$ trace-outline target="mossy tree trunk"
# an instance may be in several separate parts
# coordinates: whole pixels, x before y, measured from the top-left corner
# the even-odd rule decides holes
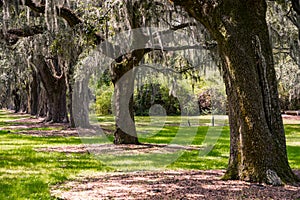
[[[134,67],[138,65],[140,61],[143,57],[146,52],[142,49],[140,50],[136,50],[115,60],[111,65],[111,69],[110,69],[112,81],[114,85],[114,100],[115,120],[115,124],[116,128],[114,134],[114,144],[139,144],[138,138],[137,136],[134,118],[133,100],[134,82]]]
[[[191,0],[187,1],[177,0],[174,3],[183,7],[192,16],[206,27],[214,38],[218,43],[220,55],[223,61],[223,74],[229,105],[230,139],[231,139],[230,156],[228,168],[224,178],[227,179],[237,179],[255,182],[262,182],[274,185],[280,185],[284,182],[294,182],[298,179],[293,173],[288,163],[284,130],[280,111],[277,87],[277,83],[271,47],[266,19],[266,2],[263,0],[253,0],[249,1],[237,0],[216,1],[204,0]]]
[[[110,68],[111,78],[114,85],[114,98],[115,120],[115,124],[116,128],[114,134],[114,144],[139,144],[138,138],[137,136],[134,118],[133,96],[134,88],[134,81],[135,77],[134,71],[134,67],[137,67],[142,59],[146,53],[151,51],[148,49],[135,49],[136,47],[140,47],[145,46],[149,38],[145,36],[142,31],[137,29],[141,28],[143,18],[141,16],[140,1],[126,1],[126,7],[128,16],[128,20],[130,24],[130,28],[134,30],[131,34],[133,50],[115,59]]]
[[[47,116],[45,120],[45,121],[50,122],[57,123],[68,122],[67,110],[66,101],[66,95],[67,87],[65,78],[65,74],[63,71],[59,70],[59,66],[50,67],[45,61],[43,56],[37,56],[35,60],[34,59],[34,63],[36,63],[37,69],[41,78],[41,81],[46,91],[47,103],[48,108],[47,109]]]

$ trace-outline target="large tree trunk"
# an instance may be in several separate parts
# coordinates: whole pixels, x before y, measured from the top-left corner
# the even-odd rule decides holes
[[[229,105],[230,137],[231,141],[229,165],[224,179],[237,179],[255,182],[263,182],[275,185],[282,185],[281,181],[288,182],[295,182],[297,179],[293,173],[288,163],[284,130],[280,112],[275,71],[267,25],[265,20],[266,4],[265,0],[258,0],[244,1],[240,0],[216,1],[179,1],[173,1],[186,9],[192,16],[203,24],[210,32],[213,37],[217,40],[221,57],[223,61],[223,71]]]
[[[139,144],[137,136],[134,118],[133,101],[134,80],[133,65],[132,58],[122,63],[115,63],[117,62],[112,63],[111,69],[112,81],[114,85],[114,103],[115,119],[115,123],[116,129],[114,133],[114,144]]]
[[[68,122],[67,110],[66,105],[66,91],[67,87],[66,84],[65,75],[63,71],[59,71],[53,72],[53,67],[48,66],[46,62],[45,61],[43,56],[37,56],[36,60],[33,62],[37,64],[37,69],[41,78],[41,80],[45,89],[47,98],[47,106],[48,104],[47,112],[47,116],[45,121],[56,123]],[[52,74],[55,73],[57,74]]]
[[[112,81],[114,85],[114,101],[115,121],[115,125],[116,129],[114,133],[114,144],[139,144],[138,138],[137,136],[134,118],[133,96],[134,88],[134,80],[135,78],[134,67],[138,66],[139,63],[147,52],[149,51],[144,49],[138,49],[131,52],[116,59],[111,65],[110,72]],[[142,33],[138,32],[134,37],[141,40],[136,40],[133,42],[144,42]]]
[[[272,179],[271,173],[274,172],[283,180],[289,182],[294,182],[294,176],[289,166],[287,157],[286,144],[283,125],[280,113],[276,77],[272,57],[272,52],[269,43],[267,25],[262,21],[249,25],[243,30],[231,30],[229,39],[220,44],[221,55],[224,61],[223,70],[227,93],[229,100],[229,116],[231,132],[231,144],[229,165],[225,177],[232,179],[239,179],[251,181],[265,182],[276,185],[281,184],[280,180]]]
[[[47,121],[50,121],[56,123],[64,122],[68,122],[66,104],[66,85],[65,78],[63,77],[59,79],[53,84],[47,83],[46,87],[47,87],[46,91],[47,91],[48,103],[49,109],[48,107]]]

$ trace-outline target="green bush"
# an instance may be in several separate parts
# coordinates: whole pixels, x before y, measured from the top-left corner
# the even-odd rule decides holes
[[[148,116],[149,114],[149,110],[152,106],[157,104],[161,106],[165,109],[167,115],[180,115],[180,105],[178,99],[171,94],[170,96],[170,90],[166,87],[159,84],[155,84],[149,83],[151,84],[145,84],[140,87],[135,94],[134,99],[134,105],[135,115],[140,116]]]
[[[99,93],[96,98],[96,114],[99,115],[108,115],[112,114],[112,97],[114,90],[113,86],[111,85],[107,86],[103,86],[99,92]]]

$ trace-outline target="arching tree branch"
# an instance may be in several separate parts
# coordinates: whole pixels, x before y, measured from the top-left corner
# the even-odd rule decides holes
[[[63,18],[68,22],[69,26],[73,27],[83,22],[82,21],[72,10],[71,10],[67,8],[63,7],[58,7],[56,6],[57,15]],[[32,11],[39,13],[45,13],[45,5],[38,5],[31,0],[25,0],[24,5],[29,7]]]
[[[10,29],[6,32],[9,34],[14,35],[20,37],[29,37],[34,35],[43,33],[44,32],[44,28],[40,26],[25,26],[27,27],[16,29]]]
[[[12,29],[7,30],[7,32],[0,31],[0,39],[5,41],[8,45],[13,45],[17,43],[20,37],[28,37],[43,33],[45,29],[43,27],[39,26],[25,26],[24,28]]]
[[[20,37],[27,37],[43,33],[45,29],[39,26],[26,26],[25,28],[13,29],[8,30],[7,33],[0,33],[0,38],[5,40],[9,45],[12,45],[16,43]],[[56,6],[55,8],[57,13],[57,16],[62,18],[67,21],[67,22],[70,27],[74,27],[78,25],[83,24],[83,22],[71,9],[64,7],[60,7]],[[37,13],[44,14],[46,10],[45,5],[36,4],[31,0],[27,0],[23,1],[21,0],[18,4],[23,5],[29,7],[32,11]],[[104,41],[103,37],[97,33],[93,33],[92,37],[96,38],[95,39],[95,44],[99,44]],[[3,1],[1,0],[0,1],[0,6],[3,5]]]
[[[68,8],[64,7],[60,7],[56,6],[56,11],[58,16],[64,18],[62,19],[66,20],[70,27],[75,27],[75,26],[83,23],[83,22],[73,11]],[[25,0],[24,5],[29,7],[32,11],[39,13],[45,13],[45,5],[38,5],[31,0]],[[96,44],[98,44],[104,41],[104,38],[100,35],[96,33],[94,33],[95,40]]]

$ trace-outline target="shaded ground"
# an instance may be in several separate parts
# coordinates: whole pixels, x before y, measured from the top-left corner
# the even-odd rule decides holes
[[[62,185],[53,187],[51,194],[62,199],[69,200],[90,199],[88,200],[105,199],[154,199],[209,199],[213,200],[220,199],[279,199],[292,200],[300,198],[300,187],[287,185],[283,187],[276,187],[257,184],[253,184],[241,181],[223,181],[219,178],[224,174],[224,170],[211,170],[207,171],[176,171],[154,172],[142,172],[95,174],[92,176],[79,178],[78,180],[68,182]]]
[[[17,134],[21,134],[35,136],[43,137],[58,136],[68,137],[71,136],[78,136],[78,133],[76,129],[71,129],[67,123],[64,124],[60,123],[45,123],[43,122],[44,118],[40,118],[30,117],[24,114],[14,114],[15,116],[19,115],[20,116],[24,115],[24,118],[19,119],[15,120],[8,120],[6,121],[9,125],[2,127],[0,127],[0,130],[4,130],[13,132],[13,131],[18,129],[18,130]],[[48,130],[43,130],[45,128]],[[42,130],[37,130],[40,129]]]
[[[52,187],[51,194],[59,199],[73,200],[86,199],[161,199],[258,199],[300,199],[300,186],[295,186],[287,185],[283,187],[275,187],[257,184],[253,184],[241,181],[222,181],[221,178],[224,173],[224,170],[194,171],[181,170],[179,171],[152,171],[123,173],[102,173],[90,175],[91,174],[82,174],[78,179],[58,185]],[[29,118],[23,118],[18,120],[12,120],[9,122],[15,122],[5,127],[0,127],[0,130],[5,130],[13,132],[13,130],[22,129],[22,131],[15,133],[37,136],[60,136],[64,137],[71,136],[78,136],[77,130],[68,128],[68,124],[49,124],[41,123],[43,119]],[[148,145],[140,146],[133,145],[129,146],[99,145],[93,147],[98,149],[107,150],[112,149],[116,152],[124,151],[124,149],[134,152],[146,152],[159,150],[161,148],[167,149],[162,145]],[[36,149],[36,151],[51,151],[69,153],[86,153],[88,149],[83,145],[64,146],[43,148]],[[300,116],[283,116],[284,120],[290,120],[294,123],[300,123]],[[30,130],[36,128],[50,128],[50,130]],[[186,150],[192,150],[197,147],[185,147]],[[181,149],[184,147],[171,147],[170,151],[174,148]],[[300,171],[295,171],[299,176]]]

